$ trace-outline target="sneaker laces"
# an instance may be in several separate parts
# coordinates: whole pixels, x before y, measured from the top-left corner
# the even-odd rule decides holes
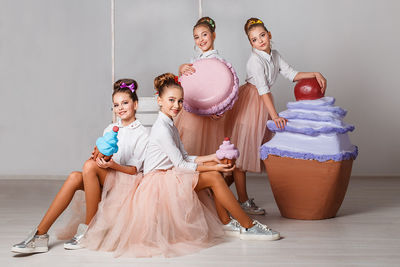
[[[256,209],[260,208],[254,203],[254,198],[251,198],[247,201],[249,201],[251,207]]]
[[[230,222],[236,227],[240,228],[241,226],[239,222],[235,219],[231,217],[230,216],[231,221]]]
[[[271,230],[268,226],[263,224],[256,220],[255,221],[254,219],[253,224],[259,228],[261,228],[263,230],[270,232]]]

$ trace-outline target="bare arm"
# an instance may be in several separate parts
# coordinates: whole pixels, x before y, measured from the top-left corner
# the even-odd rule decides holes
[[[278,113],[277,113],[274,105],[272,100],[272,96],[271,93],[269,93],[261,95],[261,97],[271,117],[275,124],[278,128],[283,129],[286,125],[287,121],[285,118],[279,117]]]
[[[326,89],[327,83],[326,79],[324,77],[321,73],[317,72],[300,72],[294,77],[293,81],[296,81],[307,78],[316,78],[321,88],[321,92],[324,93]]]
[[[101,158],[97,158],[96,161],[97,165],[101,168],[108,168],[128,174],[132,175],[136,175],[137,173],[137,168],[134,166],[124,166],[117,163],[112,160],[112,159],[109,161],[108,162]]]

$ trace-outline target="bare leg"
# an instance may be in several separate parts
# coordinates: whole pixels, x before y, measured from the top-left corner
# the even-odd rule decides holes
[[[54,199],[52,203],[37,228],[38,229],[37,234],[40,235],[47,233],[49,229],[55,221],[67,207],[71,201],[74,195],[77,190],[83,190],[83,180],[81,172],[72,172],[68,177]]]
[[[249,198],[247,194],[246,179],[246,172],[236,168],[235,170],[234,168],[234,177],[235,185],[237,192],[239,201],[242,203],[248,200]]]
[[[101,188],[104,183],[107,173],[107,169],[103,169],[97,166],[96,162],[92,159],[88,159],[85,163],[83,167],[83,181],[85,193],[86,205],[86,215],[85,224],[89,224],[92,219],[97,211],[98,205],[101,199]]]
[[[232,216],[236,218],[242,226],[248,228],[252,227],[253,223],[252,219],[243,211],[233,194],[228,187],[225,181],[220,173],[215,171],[208,172],[204,172],[199,174],[199,178],[197,186],[195,188],[196,192],[206,188],[210,188],[214,193],[216,199],[220,205],[232,214]],[[220,218],[223,223],[226,218]]]

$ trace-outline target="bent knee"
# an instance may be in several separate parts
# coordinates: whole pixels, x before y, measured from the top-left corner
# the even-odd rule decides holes
[[[97,170],[98,167],[96,162],[94,161],[96,160],[90,159],[86,161],[83,166],[83,172],[88,172]]]
[[[83,180],[82,173],[77,171],[73,171],[75,172],[71,172],[66,181],[66,183],[70,184],[73,187],[77,190],[81,188],[83,188]]]

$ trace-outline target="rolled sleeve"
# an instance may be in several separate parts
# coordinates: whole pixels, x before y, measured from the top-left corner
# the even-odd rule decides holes
[[[143,165],[145,158],[145,154],[148,142],[148,138],[147,133],[144,133],[138,137],[138,139],[137,143],[133,152],[133,154],[127,162],[128,167],[129,166],[134,166],[136,167],[138,172],[143,170]]]
[[[279,66],[279,70],[280,74],[286,78],[291,81],[293,81],[295,77],[298,73],[298,71],[297,71],[284,60],[280,54],[278,54],[279,60],[278,58]]]
[[[254,57],[249,60],[247,67],[248,80],[253,81],[258,91],[259,95],[261,95],[266,94],[270,92],[270,88],[267,82],[265,71],[265,69],[262,62],[258,58]]]

